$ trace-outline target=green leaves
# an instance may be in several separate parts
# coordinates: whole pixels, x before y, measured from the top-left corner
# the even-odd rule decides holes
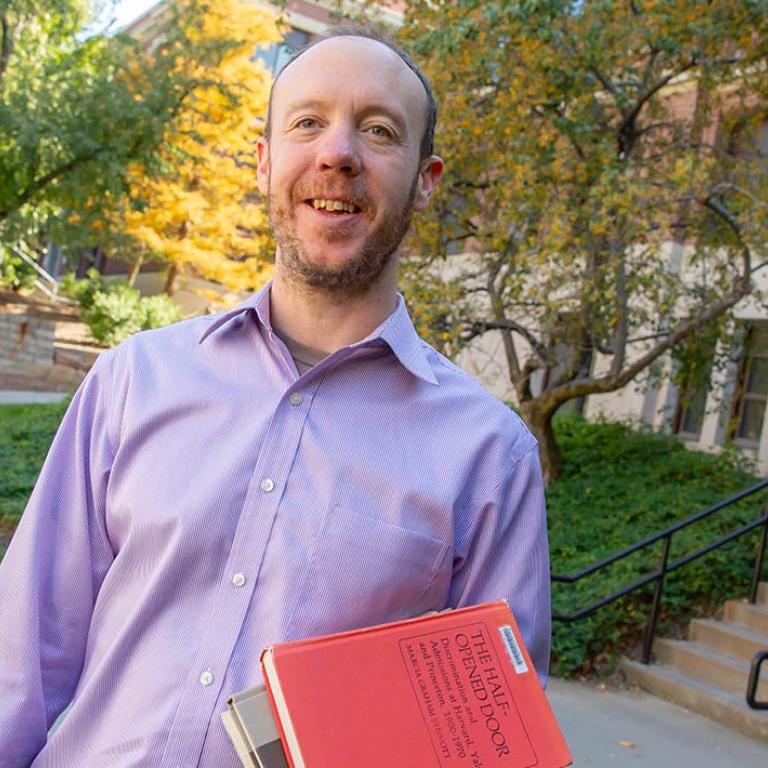
[[[166,294],[143,298],[139,292],[126,283],[117,281],[106,281],[97,271],[92,269],[85,280],[77,280],[71,275],[67,275],[61,286],[62,293],[75,300],[83,311],[83,317],[94,339],[105,346],[113,346],[123,341],[138,331],[157,328],[182,319],[181,309]]]
[[[572,573],[646,537],[753,483],[756,479],[739,455],[727,452],[715,456],[687,449],[682,442],[670,436],[634,431],[626,424],[614,423],[591,424],[580,417],[564,416],[555,419],[555,429],[565,457],[564,473],[548,487],[547,498],[552,569],[556,573]],[[572,624],[554,623],[553,672],[562,676],[610,670],[620,654],[631,651],[642,637],[652,593],[652,586],[601,609],[588,619]],[[667,578],[661,616],[667,631],[677,632],[695,612],[714,610],[726,598],[746,593],[754,560],[756,532],[677,571]],[[578,582],[576,586],[553,584],[553,604],[555,611],[570,613],[650,572],[657,566],[660,549],[657,545],[621,561],[604,572]],[[673,537],[672,559],[688,554],[758,516],[765,501],[765,493],[726,510]]]

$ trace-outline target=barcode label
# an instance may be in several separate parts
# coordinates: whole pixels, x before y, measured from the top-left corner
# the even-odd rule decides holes
[[[528,672],[528,668],[516,638],[510,625],[505,625],[498,628],[503,640],[509,656],[517,674],[522,674]]]

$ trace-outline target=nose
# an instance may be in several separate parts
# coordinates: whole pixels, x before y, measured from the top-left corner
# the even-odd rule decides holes
[[[357,133],[353,126],[343,125],[332,125],[325,129],[319,145],[316,159],[316,163],[319,169],[324,171],[333,170],[352,176],[358,175],[362,169],[362,165],[358,143]]]

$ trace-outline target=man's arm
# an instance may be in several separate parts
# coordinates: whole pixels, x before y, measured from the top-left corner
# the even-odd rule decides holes
[[[56,435],[22,519],[0,567],[0,761],[5,767],[28,766],[44,745],[49,728],[72,698],[82,668],[91,616],[98,589],[113,557],[104,522],[104,502],[113,451],[108,437],[105,375],[108,353],[103,354],[77,392]]]
[[[458,607],[495,599],[507,599],[514,614],[542,684],[546,684],[549,662],[551,621],[549,556],[544,491],[537,446],[534,444],[508,468],[500,481],[486,499],[476,499],[463,535],[457,546],[458,558],[452,581],[449,604]]]

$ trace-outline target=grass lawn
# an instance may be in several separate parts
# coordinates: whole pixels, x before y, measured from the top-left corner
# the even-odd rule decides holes
[[[0,454],[2,461],[0,468],[0,555],[4,550],[4,540],[17,524],[33,486],[56,430],[65,410],[66,403],[60,404],[0,405]]]
[[[679,440],[668,436],[634,431],[622,423],[592,423],[570,416],[556,420],[556,432],[565,456],[565,473],[547,490],[552,568],[556,573],[572,573],[755,482],[755,474],[736,452],[725,451],[717,456],[688,450]],[[0,556],[3,539],[17,524],[66,404],[52,405],[0,406]],[[574,624],[554,623],[553,672],[562,675],[609,670],[616,653],[634,649],[641,642],[651,591],[647,590],[598,611],[594,616]],[[671,575],[665,587],[661,631],[676,634],[693,613],[713,611],[725,598],[747,593],[758,533],[754,532]],[[622,561],[600,576],[584,580],[576,587],[553,584],[554,609],[568,613],[654,569],[660,550],[656,548]],[[768,497],[765,492],[674,538],[672,559],[703,545],[719,535],[756,516]]]

